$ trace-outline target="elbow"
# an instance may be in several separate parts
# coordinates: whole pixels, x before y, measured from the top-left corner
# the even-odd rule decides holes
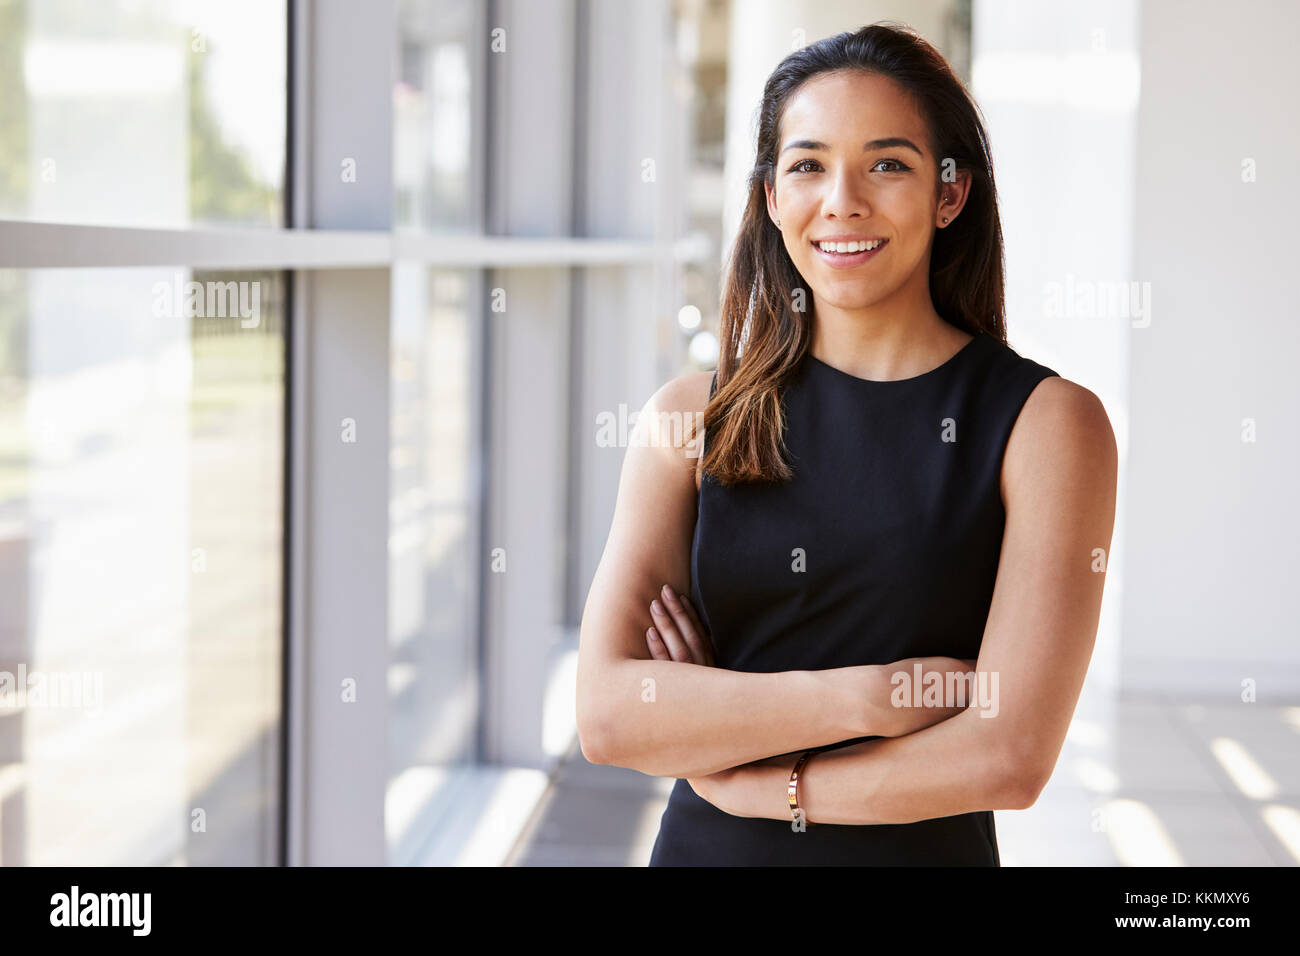
[[[1022,810],[1028,809],[1035,804],[1051,776],[1052,766],[1045,766],[1044,762],[1034,757],[1026,756],[1010,762],[1008,773],[1004,775],[1000,808]]]
[[[991,809],[1025,810],[1034,805],[1051,775],[1056,759],[1046,759],[1041,749],[1029,744],[1026,733],[1018,731],[1011,735],[1014,739],[1008,740],[1009,728],[980,723],[989,735],[986,739],[986,752],[993,758],[983,765],[990,771],[985,777]]]
[[[590,764],[601,765],[626,766],[618,745],[622,734],[618,722],[610,709],[610,703],[595,692],[587,695],[580,694],[576,714],[576,727],[579,744],[583,756]]]
[[[689,770],[675,766],[667,767],[651,760],[643,760],[635,758],[629,754],[622,754],[611,744],[615,738],[588,725],[578,729],[579,745],[584,758],[589,764],[613,766],[637,771],[648,776],[662,777],[667,779],[706,775],[715,771],[709,770]]]
[[[628,747],[625,733],[621,733],[606,721],[591,715],[579,718],[577,730],[581,752],[589,764],[614,766],[637,771],[652,776],[676,777],[681,775],[675,771],[670,771],[636,758]]]
[[[632,728],[628,722],[630,715],[619,709],[618,694],[610,694],[609,688],[620,683],[617,672],[601,671],[579,679],[576,706],[576,729],[582,756],[591,764],[616,766],[631,769],[640,769],[629,763]]]
[[[589,763],[596,765],[606,765],[635,770],[650,775],[667,775],[646,768],[627,751],[626,747],[620,747],[620,734],[613,730],[605,722],[589,719],[581,722],[578,727],[579,745],[584,758]]]
[[[575,727],[582,756],[590,764],[606,764],[609,760],[607,745],[609,738],[607,713],[599,690],[603,683],[602,675],[590,673],[590,667],[583,667],[589,662],[580,656],[575,698]]]
[[[608,687],[611,681],[602,680],[599,685],[593,683],[587,690],[579,689],[576,712],[576,727],[579,744],[583,756],[590,764],[614,766],[638,771],[647,775],[675,777],[678,773],[664,769],[645,750],[647,739],[637,713],[624,707],[620,709],[617,697],[597,690],[597,686]]]
[[[610,763],[606,746],[606,735],[590,719],[584,720],[579,719],[577,729],[580,749],[584,758],[588,763],[602,765]]]
[[[579,745],[584,759],[591,764],[609,764],[607,722],[588,695],[583,695],[580,689],[578,697],[576,712],[576,727]]]

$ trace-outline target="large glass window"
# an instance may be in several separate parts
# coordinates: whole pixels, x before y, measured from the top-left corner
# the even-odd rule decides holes
[[[277,862],[281,707],[281,566],[284,424],[284,283],[280,273],[205,273],[152,269],[68,270],[0,271],[0,682],[0,865],[264,864]]]
[[[393,271],[390,461],[391,471],[389,566],[390,697],[393,781],[390,790],[388,823],[393,849],[411,853],[442,807],[436,797],[449,767],[474,761],[480,697],[478,662],[479,511],[478,504],[478,384],[480,380],[476,314],[478,273],[471,270],[440,270],[398,262]]]
[[[389,675],[391,775],[387,791],[386,826],[391,863],[414,862],[445,823],[444,815],[457,796],[464,771],[478,759],[478,731],[481,712],[479,602],[482,569],[479,503],[482,359],[478,350],[482,275],[475,269],[439,269],[415,262],[396,262],[391,272],[391,478],[389,570]],[[477,0],[445,0],[436,4],[399,0],[396,81],[393,93],[393,228],[407,232],[477,234],[483,231],[483,82],[488,34],[485,5]]]
[[[283,0],[0,0],[0,218],[110,225],[168,227],[207,223],[279,226],[283,221],[286,108],[286,8]]]
[[[441,0],[437,3],[419,3],[403,0],[399,5],[399,40],[398,79],[394,93],[394,145],[395,226],[399,228],[457,232],[481,230],[480,138],[482,58],[488,40],[482,0]]]

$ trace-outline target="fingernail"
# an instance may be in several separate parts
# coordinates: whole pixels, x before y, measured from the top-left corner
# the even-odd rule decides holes
[[[657,614],[663,614],[663,610],[661,605],[659,604],[658,600],[653,600],[651,607],[653,612]]]
[[[669,603],[671,605],[677,603],[677,597],[673,591],[665,585],[663,591],[665,598]]]
[[[647,634],[648,638],[652,640],[658,640],[658,636],[654,628],[652,627],[648,629]]]

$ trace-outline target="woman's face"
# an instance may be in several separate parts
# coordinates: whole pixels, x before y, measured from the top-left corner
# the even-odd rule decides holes
[[[861,310],[902,295],[902,301],[928,302],[929,257],[934,230],[946,215],[950,224],[964,197],[969,174],[953,172],[959,181],[939,184],[941,158],[933,156],[924,121],[894,80],[858,72],[835,72],[811,78],[791,97],[782,120],[773,183],[767,190],[769,215],[779,224],[789,256],[811,290],[818,309]],[[876,248],[855,253],[822,251],[817,244],[825,241],[884,240]]]

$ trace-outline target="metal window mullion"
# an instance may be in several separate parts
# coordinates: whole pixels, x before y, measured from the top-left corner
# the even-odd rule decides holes
[[[310,276],[305,271],[290,271],[288,280],[286,363],[286,450],[285,563],[283,579],[285,591],[284,683],[281,838],[283,865],[298,866],[307,862],[305,839],[306,816],[305,765],[307,740],[306,715],[307,585],[310,434],[309,380],[310,358]],[[286,152],[287,228],[305,228],[309,222],[310,181],[308,156],[310,145],[311,4],[304,0],[289,0],[288,142]]]

